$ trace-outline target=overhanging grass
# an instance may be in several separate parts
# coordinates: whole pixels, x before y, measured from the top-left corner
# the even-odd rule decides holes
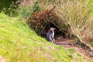
[[[40,37],[41,36],[37,36],[37,34],[32,30],[22,21],[16,21],[20,19],[16,18],[12,18],[7,16],[3,13],[1,13],[0,16],[0,55],[1,55],[9,62],[19,62],[17,61],[24,62],[29,62],[27,61],[32,62],[58,62],[56,61],[63,62],[71,62],[71,61],[73,62],[78,60],[80,62],[84,62],[83,59],[83,57],[76,55],[73,59],[72,55],[73,57],[73,54],[76,54],[76,52],[72,50],[66,50],[61,47],[63,46],[58,46],[46,41],[45,39]]]
[[[6,14],[10,16],[17,16],[18,14],[16,9],[18,8],[18,4],[19,3],[15,2],[19,0],[0,0],[0,12],[4,11],[5,13]]]

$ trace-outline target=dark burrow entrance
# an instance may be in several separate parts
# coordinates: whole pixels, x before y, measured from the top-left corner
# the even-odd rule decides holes
[[[46,35],[50,28],[53,27],[51,28],[56,28],[55,32],[54,30],[55,35],[54,36],[55,38],[60,37],[66,38],[65,33],[64,34],[61,30],[60,32],[60,28],[52,22],[51,22],[47,24],[43,30],[41,34],[42,37],[46,38]]]

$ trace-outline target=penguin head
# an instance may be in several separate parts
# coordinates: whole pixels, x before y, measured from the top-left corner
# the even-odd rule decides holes
[[[51,30],[52,32],[57,28],[50,28],[50,32]]]

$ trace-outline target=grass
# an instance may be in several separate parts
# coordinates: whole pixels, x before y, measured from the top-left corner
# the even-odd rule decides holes
[[[20,3],[15,2],[18,0],[7,0],[9,1],[4,0],[0,0],[0,4],[1,8],[0,6],[0,12],[3,12],[1,11],[6,12],[4,13],[10,16],[14,16],[18,15],[17,11],[15,10],[18,8],[18,4]]]
[[[67,50],[67,49],[62,48],[62,46],[58,46],[49,42],[48,42],[43,38],[39,36],[32,30],[22,21],[21,21],[19,17],[15,18],[11,17],[8,16],[3,13],[0,13],[0,55],[4,57],[5,58],[7,62],[76,62],[74,61],[81,62],[85,62],[84,58],[77,53],[72,49]]]

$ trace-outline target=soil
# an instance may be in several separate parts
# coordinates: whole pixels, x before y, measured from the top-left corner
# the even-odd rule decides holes
[[[66,48],[71,48],[75,50],[77,52],[86,57],[93,59],[93,51],[89,51],[89,49],[81,47],[81,46],[73,42],[73,40],[64,38],[62,37],[56,37],[55,40],[55,42],[52,42],[57,45],[61,45]]]

